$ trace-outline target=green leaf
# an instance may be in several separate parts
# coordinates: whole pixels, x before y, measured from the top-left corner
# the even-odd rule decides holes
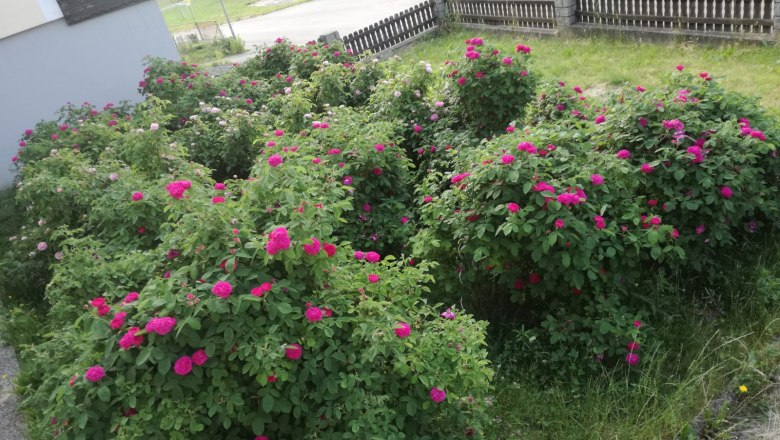
[[[140,366],[144,364],[150,357],[152,353],[152,348],[153,347],[149,346],[141,350],[141,351],[136,359],[136,365]]]
[[[262,402],[262,408],[265,413],[268,414],[273,410],[274,406],[274,397],[269,394],[267,394],[263,397]]]
[[[281,303],[277,304],[277,309],[279,313],[284,315],[289,314],[292,312],[292,308],[290,304],[288,303]]]
[[[100,400],[104,402],[108,402],[110,399],[111,394],[110,389],[106,386],[101,386],[97,391],[97,395]]]
[[[408,415],[413,417],[416,413],[417,409],[417,405],[415,401],[411,400],[407,403],[406,407]]]
[[[265,429],[265,421],[263,418],[256,415],[257,416],[253,417],[252,424],[252,430],[254,434],[259,435],[263,434],[263,433]]]
[[[650,230],[647,235],[649,244],[656,244],[659,240],[659,235],[657,231],[653,230]]]
[[[563,267],[567,268],[570,266],[571,262],[571,258],[569,254],[568,253],[564,253],[563,255],[562,253],[562,263]]]
[[[170,370],[171,364],[171,358],[167,356],[164,356],[158,363],[158,372],[161,374],[165,374]]]
[[[679,169],[675,171],[673,175],[676,180],[678,181],[682,180],[685,176],[685,172],[683,169]]]
[[[225,329],[224,334],[225,341],[228,346],[232,346],[234,341],[234,333],[233,328],[229,327]]]

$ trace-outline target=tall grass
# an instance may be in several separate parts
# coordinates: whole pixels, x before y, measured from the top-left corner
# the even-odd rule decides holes
[[[494,408],[496,423],[492,425],[491,439],[629,439],[714,438],[735,427],[735,422],[761,402],[763,392],[772,384],[771,379],[780,366],[780,351],[775,341],[780,333],[780,287],[776,277],[780,272],[780,241],[773,237],[765,246],[756,245],[741,252],[758,256],[747,259],[733,258],[730,267],[731,280],[711,290],[711,297],[690,290],[685,284],[660,285],[657,291],[647,293],[655,297],[674,296],[667,315],[653,325],[654,339],[658,342],[641,348],[641,368],[627,375],[622,365],[579,386],[561,382],[545,387],[527,380],[513,381],[506,379],[508,372],[513,377],[522,377],[522,373],[502,371],[499,365]],[[747,385],[748,393],[739,393],[739,385]]]

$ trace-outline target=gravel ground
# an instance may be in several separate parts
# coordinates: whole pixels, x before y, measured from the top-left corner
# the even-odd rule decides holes
[[[17,411],[17,397],[14,391],[13,381],[18,371],[18,365],[15,353],[12,348],[0,344],[0,439],[5,440],[24,440],[24,424],[21,416]]]

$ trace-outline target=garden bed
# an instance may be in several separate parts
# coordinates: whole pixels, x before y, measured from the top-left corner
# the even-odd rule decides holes
[[[283,39],[243,65],[214,78],[191,64],[151,60],[138,89],[147,99],[136,106],[66,107],[56,121],[42,122],[20,137],[17,224],[9,224],[2,260],[9,273],[0,290],[7,315],[1,331],[21,351],[22,371],[18,380],[32,438],[442,438],[582,438],[583,429],[595,437],[642,438],[713,435],[754,404],[771,385],[776,354],[761,348],[777,335],[779,179],[777,121],[756,101],[722,87],[717,70],[670,62],[663,79],[621,84],[608,69],[565,68],[548,40],[498,39],[498,46],[457,33],[412,49],[402,60],[378,61],[350,53],[339,45],[293,45]],[[636,47],[593,40],[589,45],[632,52]],[[716,399],[729,402],[726,410],[700,411]],[[588,94],[585,85],[606,83],[607,91]],[[582,85],[558,75],[584,75]]]

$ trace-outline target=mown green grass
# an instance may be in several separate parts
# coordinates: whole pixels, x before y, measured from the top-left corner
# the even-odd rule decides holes
[[[216,21],[221,24],[226,22],[219,0],[191,0],[191,6],[178,6],[163,10],[163,16],[170,31],[175,32],[194,28],[194,22]],[[223,0],[231,21],[266,14],[309,1],[311,0],[294,0],[276,5],[262,6],[252,6],[258,0]],[[181,2],[178,0],[157,0],[158,6],[162,9]]]
[[[519,34],[487,32],[461,29],[416,44],[398,54],[411,61],[425,60],[439,67],[447,59],[453,60],[462,56],[465,49],[464,40],[478,35],[503,51],[513,51],[516,44],[521,43],[532,47],[533,65],[543,78],[550,80],[562,80],[573,86],[578,85],[584,88],[617,86],[626,83],[633,85],[654,86],[659,84],[662,75],[673,72],[677,65],[684,65],[686,69],[697,73],[705,71],[729,90],[760,97],[761,103],[776,114],[780,116],[780,46],[760,46],[735,43],[718,46],[704,46],[691,43],[640,43],[635,40],[605,37],[571,38],[543,37]]]

